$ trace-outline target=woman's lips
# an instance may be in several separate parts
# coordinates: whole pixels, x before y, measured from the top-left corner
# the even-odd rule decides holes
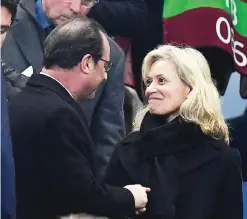
[[[149,102],[161,101],[163,99],[159,98],[149,98],[148,101]]]

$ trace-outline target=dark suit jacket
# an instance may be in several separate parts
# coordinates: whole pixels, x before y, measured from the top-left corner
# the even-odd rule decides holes
[[[247,181],[247,138],[246,134],[247,126],[247,108],[243,114],[244,115],[238,116],[239,117],[229,119],[228,122],[230,129],[230,135],[231,139],[230,146],[239,150],[241,156],[242,166],[243,179],[246,183]]]
[[[95,147],[89,132],[86,119],[78,104],[62,86],[54,80],[44,75],[36,75],[31,77],[27,85],[20,94],[11,100],[9,105],[10,125],[11,130],[16,171],[17,211],[18,218],[22,219],[47,219],[54,218],[58,215],[83,212],[96,215],[114,216],[128,216],[134,214],[134,200],[132,195],[128,190],[121,188],[107,186],[99,183],[95,178],[96,169],[95,154]]]
[[[9,127],[9,123],[7,107],[7,102],[3,75],[0,71],[1,75],[1,219],[15,219],[15,210],[16,206],[15,197],[15,180],[14,175],[15,175],[13,154],[12,151],[12,145],[10,132]]]
[[[111,61],[113,64],[112,70],[108,73],[108,79],[97,89],[96,97],[92,100],[82,102],[81,105],[86,115],[91,130],[92,136],[96,144],[100,164],[99,173],[103,172],[105,166],[109,160],[116,144],[118,142],[123,138],[125,132],[123,112],[124,88],[124,67],[125,59],[123,51],[119,48],[113,40],[109,38],[111,49]],[[17,12],[14,23],[10,32],[8,32],[6,39],[2,48],[2,60],[6,62],[8,66],[14,69],[18,72],[22,72],[31,65],[36,73],[39,73],[42,68],[43,56],[43,45],[46,35],[35,19],[35,5],[34,0],[21,0],[18,6]]]
[[[242,184],[240,160],[240,156],[238,151],[227,146],[223,140],[216,140],[203,134],[197,126],[191,123],[187,123],[182,121],[178,118],[170,123],[166,123],[161,117],[151,116],[148,113],[145,118],[140,132],[134,132],[124,139],[116,149],[110,162],[105,181],[110,184],[120,186],[127,183],[138,183],[151,188],[148,198],[147,212],[143,214],[140,218],[185,219],[243,219],[242,196]]]
[[[163,12],[163,8],[164,0],[145,0],[148,10],[148,20],[145,25],[146,29],[138,35],[132,38],[132,46],[131,50],[132,54],[132,67],[135,83],[136,81],[135,88],[137,92],[137,93],[141,100],[143,98],[143,94],[142,90],[143,84],[141,77],[141,69],[143,60],[147,54],[149,52],[158,46],[164,44],[163,33],[163,20],[162,16]]]
[[[5,86],[6,90],[6,94],[7,100],[9,100],[13,97],[17,95],[26,84],[29,78],[26,76],[22,74],[18,73],[13,69],[8,66],[7,65],[6,63],[1,60],[1,70],[4,76]]]
[[[148,9],[144,0],[103,0],[105,1],[100,1],[89,11],[88,16],[94,19],[103,26],[109,35],[114,36],[130,37],[131,38],[135,36],[140,36],[147,29],[148,17]]]

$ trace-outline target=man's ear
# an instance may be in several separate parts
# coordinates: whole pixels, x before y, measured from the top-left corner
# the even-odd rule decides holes
[[[89,54],[88,54],[84,56],[81,61],[80,64],[81,71],[86,74],[88,74],[92,71],[89,71],[94,68],[94,63],[91,55]]]

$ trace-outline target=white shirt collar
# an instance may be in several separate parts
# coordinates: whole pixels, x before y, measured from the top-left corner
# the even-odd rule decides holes
[[[69,90],[59,81],[55,78],[48,74],[44,72],[40,72],[41,75],[45,75],[45,76],[49,77],[57,82],[69,93],[72,98],[73,98],[73,96]]]

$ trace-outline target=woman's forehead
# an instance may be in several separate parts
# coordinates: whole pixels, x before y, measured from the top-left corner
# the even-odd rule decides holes
[[[169,60],[161,60],[157,61],[151,65],[149,70],[146,74],[146,77],[155,77],[166,76],[168,77],[172,75],[177,74],[176,67],[174,63]]]

